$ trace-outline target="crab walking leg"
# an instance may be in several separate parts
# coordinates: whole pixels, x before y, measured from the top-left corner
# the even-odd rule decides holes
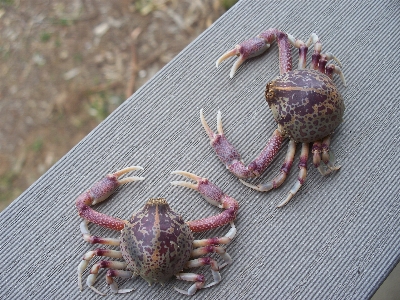
[[[224,267],[232,262],[232,260],[230,256],[223,247],[214,245],[225,244],[229,244],[236,234],[236,230],[235,225],[231,221],[231,228],[225,237],[215,237],[207,239],[199,240],[193,240],[193,248],[197,248],[192,251],[191,257],[196,257],[204,255],[208,253],[218,253],[224,261],[224,264],[220,266],[220,269]]]
[[[184,186],[193,189],[197,191],[211,204],[219,207],[225,209],[223,212],[217,215],[202,219],[187,222],[192,232],[200,232],[219,227],[233,221],[236,217],[239,206],[238,202],[233,198],[225,194],[222,190],[207,179],[185,171],[175,171],[171,173],[181,175],[196,181],[197,183],[195,184],[183,181],[174,181],[170,183],[173,185]]]
[[[82,289],[82,274],[83,272],[87,267],[92,258],[96,256],[102,256],[114,258],[122,258],[122,253],[119,251],[99,248],[88,252],[84,255],[82,260],[78,266],[77,270],[78,276],[78,285],[80,289],[81,291]]]
[[[100,244],[117,246],[121,245],[119,239],[111,238],[105,238],[96,236],[92,236],[88,228],[88,221],[84,219],[81,223],[80,228],[82,234],[83,240],[92,244]]]
[[[131,278],[134,274],[130,271],[122,270],[118,270],[117,268],[113,268],[109,270],[108,269],[106,277],[106,281],[110,288],[113,293],[127,293],[132,291],[135,289],[119,289],[117,284],[118,283],[114,282],[113,277],[127,278]]]
[[[204,275],[192,273],[178,273],[176,276],[177,279],[182,280],[195,282],[187,291],[174,287],[175,290],[180,293],[186,295],[193,295],[197,292],[196,291],[203,288],[205,284],[205,279]]]
[[[310,44],[314,44],[314,51],[312,55],[311,68],[315,70],[318,70],[318,66],[319,62],[321,56],[322,44],[318,37],[315,33],[312,33],[310,36],[309,40],[305,43],[309,47],[312,45]]]
[[[322,140],[322,159],[328,169],[328,171],[326,171],[322,172],[321,169],[319,169],[321,173],[321,174],[326,175],[333,171],[339,170],[341,166],[335,166],[331,160],[332,160],[331,156],[329,152],[330,152],[329,148],[330,144],[330,136],[327,137]]]
[[[134,289],[118,290],[118,285],[112,280],[112,276],[109,275],[119,276],[114,274],[116,270],[121,270],[126,269],[127,263],[119,261],[102,260],[93,265],[93,266],[90,270],[90,274],[87,280],[86,279],[86,284],[94,291],[99,294],[104,296],[105,295],[93,286],[95,282],[100,269],[103,268],[114,269],[112,270],[108,270],[106,278],[107,284],[110,285],[111,291],[114,293],[127,293],[132,291]],[[128,271],[123,271],[122,275],[129,272],[129,276],[125,276],[125,278],[129,278],[132,276],[132,272]]]
[[[193,258],[202,256],[209,253],[215,253],[219,254],[224,261],[224,264],[219,267],[221,269],[228,265],[228,264],[232,263],[232,260],[230,256],[223,247],[219,246],[215,246],[209,245],[210,246],[201,247],[196,249],[192,251],[191,256]]]
[[[277,206],[278,208],[282,207],[287,204],[305,182],[307,174],[307,163],[309,152],[309,144],[307,143],[302,143],[301,156],[300,154],[299,169],[300,169],[297,182],[295,184],[289,192],[289,193],[286,199]]]
[[[267,50],[272,42],[276,40],[279,48],[279,59],[280,73],[282,74],[288,71],[292,71],[292,63],[290,49],[290,43],[287,34],[275,28],[271,28],[261,33],[256,37],[245,41],[235,46],[235,47],[224,54],[216,61],[217,68],[220,64],[220,63],[230,57],[235,56],[239,56],[238,60],[234,64],[231,70],[230,74],[230,78],[232,78],[237,70],[243,62],[249,58],[257,56],[261,54]]]
[[[128,177],[119,180],[118,177],[131,171],[138,170],[143,170],[143,168],[139,166],[133,166],[125,168],[107,176],[93,185],[90,189],[79,196],[76,201],[76,206],[78,210],[78,214],[83,218],[91,222],[101,226],[115,230],[122,230],[124,226],[124,221],[120,219],[105,215],[94,210],[90,206],[98,203],[108,198],[115,190],[119,186],[126,183],[142,180],[145,178],[136,176]]]
[[[236,228],[232,221],[231,224],[231,228],[227,234],[223,237],[215,237],[207,239],[195,240],[193,242],[193,248],[197,248],[212,245],[226,244],[230,243],[236,234]]]
[[[336,66],[333,64],[328,64],[326,67],[325,73],[332,79],[333,77],[333,73],[338,74],[342,82],[345,87],[347,86],[345,78],[343,73],[340,67]]]
[[[318,141],[314,142],[312,147],[313,159],[313,163],[316,168],[319,168],[321,160],[322,146],[322,141]]]
[[[257,185],[253,185],[244,181],[241,179],[239,179],[243,184],[255,190],[263,192],[278,188],[286,179],[292,167],[295,154],[296,145],[295,141],[291,139],[289,142],[288,149],[285,159],[280,171],[280,174],[277,176],[272,180],[266,183]]]
[[[213,259],[209,257],[203,257],[194,260],[190,260],[186,265],[185,268],[193,268],[208,265],[211,267],[211,270],[214,281],[211,283],[204,286],[203,288],[207,288],[217,284],[221,281],[221,276],[219,272],[220,269],[217,262]]]
[[[299,49],[299,56],[298,69],[305,69],[306,67],[306,58],[308,50],[308,46],[301,40],[296,38],[293,36],[289,34],[288,35],[288,39],[291,45]]]
[[[219,158],[232,173],[239,178],[243,179],[256,177],[262,174],[277,154],[282,144],[284,137],[278,127],[274,132],[265,147],[257,157],[247,166],[242,161],[239,153],[227,139],[223,132],[222,125],[221,112],[218,110],[217,119],[217,124],[218,134],[216,134],[211,130],[204,117],[203,110],[200,110],[200,118],[203,126],[210,140],[210,144]]]
[[[209,257],[199,258],[194,260],[190,260],[185,266],[185,268],[193,268],[208,265],[210,265],[214,281],[208,285],[204,285],[205,283],[205,279],[203,275],[196,274],[190,273],[179,273],[176,275],[177,279],[189,281],[195,281],[197,282],[193,285],[186,291],[174,287],[175,290],[183,294],[188,295],[193,295],[198,289],[211,287],[217,284],[221,281],[221,276],[219,272],[219,267],[216,261]]]
[[[332,80],[333,74],[334,73],[338,74],[344,86],[347,86],[345,78],[343,73],[341,69],[342,65],[339,59],[335,57],[332,53],[327,53],[321,54],[321,47],[323,47],[319,44],[315,44],[315,49],[319,49],[320,50],[315,50],[312,59],[312,68],[319,71],[324,74],[328,75]],[[340,67],[336,66],[333,64],[327,64],[330,60],[334,60]]]

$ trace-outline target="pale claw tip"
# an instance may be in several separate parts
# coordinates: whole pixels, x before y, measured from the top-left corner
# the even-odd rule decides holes
[[[132,171],[140,170],[144,170],[144,168],[140,166],[130,166],[132,167],[128,167],[124,169],[128,169]]]
[[[195,184],[189,182],[181,181],[173,181],[172,180],[171,185],[177,186],[181,186],[189,188],[194,190],[198,190],[198,186],[199,185]]]
[[[230,74],[230,78],[234,78],[233,77],[235,74],[238,68],[242,65],[245,60],[242,56],[239,56],[239,57],[234,64],[231,69]]]
[[[277,205],[277,208],[281,208],[287,204],[292,198],[294,194],[293,194],[289,192],[289,194],[285,200]]]
[[[83,289],[83,288],[81,280],[81,276],[78,275],[78,285],[81,292]]]
[[[117,293],[121,294],[126,293],[130,293],[128,292],[134,291],[133,287],[132,289],[119,289]]]
[[[254,185],[251,184],[241,179],[239,179],[240,182],[246,186],[255,190],[258,190],[259,192],[259,190],[258,186]]]
[[[185,295],[189,295],[189,293],[187,291],[180,289],[176,287],[174,287],[175,290],[180,293]]]
[[[92,290],[99,294],[103,296],[106,296],[106,294],[99,291],[99,290],[92,286],[89,286]]]
[[[220,282],[213,282],[209,284],[208,284],[203,287],[203,289],[211,287],[219,283]]]
[[[223,133],[222,117],[222,114],[220,110],[218,110],[217,117],[217,130],[218,134],[222,135]]]
[[[114,175],[118,177],[129,172],[139,170],[145,170],[140,166],[129,166],[131,167],[127,167],[122,169],[115,172]]]
[[[130,182],[141,181],[145,179],[145,177],[131,176],[132,177],[128,177],[118,180],[119,185],[125,184]]]
[[[183,176],[193,180],[197,181],[201,179],[201,177],[189,172],[178,170],[171,172],[171,174],[174,174]]]
[[[220,64],[222,62],[228,58],[236,55],[237,53],[238,55],[238,49],[235,47],[234,49],[230,50],[225,53],[220,57],[219,57],[216,62],[216,66],[217,68]]]

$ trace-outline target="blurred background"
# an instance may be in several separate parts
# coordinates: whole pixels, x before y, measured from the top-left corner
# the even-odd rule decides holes
[[[0,212],[16,198],[116,108],[237,1],[230,0],[143,0],[135,1],[77,0],[65,1],[61,0],[41,1],[0,0],[0,190]]]
[[[237,0],[122,0],[118,1],[98,0],[58,0],[40,1],[0,0],[0,190],[0,211],[15,199],[124,101],[234,4]],[[397,267],[372,299],[400,299],[400,267]]]

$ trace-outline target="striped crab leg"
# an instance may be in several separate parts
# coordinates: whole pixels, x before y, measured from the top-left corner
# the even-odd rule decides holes
[[[175,290],[182,294],[189,295],[193,295],[199,289],[208,288],[217,284],[221,281],[221,276],[219,272],[220,268],[218,264],[215,260],[210,257],[202,257],[197,259],[191,260],[185,265],[184,269],[200,267],[202,266],[209,265],[212,273],[213,278],[213,282],[209,284],[205,285],[205,279],[204,275],[192,273],[179,273],[175,276],[180,280],[191,281],[196,281],[187,291],[174,287]]]
[[[189,221],[187,223],[193,232],[199,232],[208,230],[225,225],[233,221],[236,217],[239,206],[238,202],[233,198],[226,194],[218,187],[207,179],[185,171],[180,171],[178,170],[171,173],[183,176],[196,181],[196,184],[184,181],[174,181],[170,183],[173,185],[182,186],[196,190],[211,204],[219,207],[225,209],[223,212],[215,216],[197,220]]]

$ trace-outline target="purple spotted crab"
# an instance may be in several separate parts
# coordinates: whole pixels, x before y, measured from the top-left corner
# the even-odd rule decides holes
[[[195,282],[187,291],[175,288],[178,292],[188,295],[193,295],[197,290],[210,287],[220,282],[221,278],[219,270],[223,267],[231,263],[232,259],[221,245],[229,243],[234,237],[237,232],[233,222],[236,216],[239,206],[236,200],[222,192],[222,190],[205,178],[183,171],[174,171],[173,174],[182,175],[197,182],[174,181],[170,184],[191,188],[199,192],[208,202],[225,210],[217,215],[202,219],[185,222],[182,217],[171,209],[165,198],[155,198],[148,200],[143,208],[132,215],[129,220],[115,218],[93,210],[90,206],[105,200],[122,184],[141,180],[145,178],[134,176],[117,179],[124,174],[136,170],[143,170],[138,166],[125,168],[107,176],[93,185],[90,189],[80,195],[76,200],[77,214],[85,220],[81,223],[80,228],[84,241],[94,244],[120,246],[120,251],[102,248],[87,252],[78,266],[78,285],[82,291],[82,274],[93,257],[102,256],[119,259],[124,261],[101,260],[95,263],[90,270],[90,274],[87,279],[87,285],[93,290],[101,295],[105,295],[93,286],[100,269],[107,268],[106,281],[113,293],[127,293],[134,289],[119,289],[117,284],[114,280],[115,277],[128,278],[139,275],[150,284],[157,282],[163,284],[175,275],[177,279]],[[231,228],[225,236],[206,239],[194,240],[192,232],[201,232],[221,226],[230,223]],[[121,231],[120,238],[105,238],[91,235],[88,228],[88,221],[106,228]],[[213,282],[206,285],[204,275],[193,273],[185,273],[181,270],[210,265],[213,278]],[[200,257],[208,253],[218,253],[225,263],[218,265],[217,261],[209,257]]]
[[[244,185],[259,191],[268,191],[279,187],[285,180],[292,166],[297,142],[302,144],[299,166],[299,172],[298,179],[290,191],[287,198],[277,206],[285,206],[305,182],[307,173],[307,163],[309,152],[309,144],[312,143],[313,163],[319,170],[321,174],[325,175],[340,168],[334,165],[334,155],[329,151],[330,138],[335,129],[342,123],[345,108],[343,99],[332,79],[334,73],[339,75],[344,85],[346,85],[342,70],[337,65],[327,63],[332,59],[341,67],[340,61],[331,53],[321,53],[322,44],[316,34],[312,33],[306,43],[277,29],[272,28],[263,32],[256,37],[243,42],[221,56],[216,62],[217,68],[222,61],[233,56],[239,56],[230,72],[231,79],[239,67],[246,59],[259,55],[268,49],[271,43],[276,40],[279,48],[279,59],[280,75],[266,85],[265,97],[278,127],[273,133],[266,146],[256,158],[247,166],[243,162],[238,152],[224,135],[221,118],[221,111],[217,115],[217,134],[212,131],[206,121],[201,109],[200,118],[203,126],[210,140],[211,145],[219,158],[233,174],[237,176]],[[278,176],[264,184],[253,185],[242,180],[261,176],[278,152],[285,137],[289,137],[288,150],[283,165]],[[291,45],[299,50],[299,61],[297,70],[292,70]],[[306,57],[308,49],[313,43],[314,49],[310,70],[306,68]],[[321,159],[325,165],[321,164]]]

